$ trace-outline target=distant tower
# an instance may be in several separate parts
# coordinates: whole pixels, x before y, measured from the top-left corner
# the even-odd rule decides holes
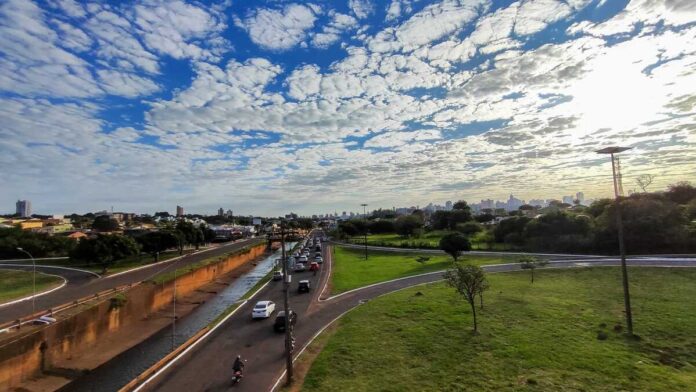
[[[218,210],[218,211],[217,215],[220,216],[224,216],[224,211],[222,207],[221,206]]]
[[[184,214],[184,208],[182,207],[177,205],[176,208],[176,216],[178,217],[182,217]]]
[[[18,200],[16,203],[16,212],[20,217],[25,218],[30,217],[32,212],[31,211],[31,202],[28,200]]]

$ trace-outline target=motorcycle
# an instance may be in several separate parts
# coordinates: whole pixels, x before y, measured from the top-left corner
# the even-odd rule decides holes
[[[234,385],[240,382],[241,382],[243,375],[242,376],[242,371],[235,371],[233,376],[232,379],[232,385]]]

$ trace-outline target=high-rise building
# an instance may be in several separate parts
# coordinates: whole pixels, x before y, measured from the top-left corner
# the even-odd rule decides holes
[[[180,206],[177,205],[176,208],[176,216],[179,217],[183,216],[184,214],[184,208]]]
[[[233,211],[230,209],[229,208],[226,212],[226,217],[231,218],[233,217]]]
[[[451,211],[453,208],[453,202],[451,201],[446,201],[445,206],[445,210],[447,211]]]
[[[579,202],[579,203],[584,205],[585,204],[585,200],[584,193],[582,192],[577,192],[576,194],[576,198]]]
[[[562,201],[567,204],[573,204],[573,200],[574,200],[572,195],[568,196],[563,196]]]
[[[217,215],[220,216],[224,216],[224,210],[221,206],[218,210],[218,211]]]
[[[21,218],[31,217],[31,202],[28,200],[18,200],[16,203],[16,212]]]

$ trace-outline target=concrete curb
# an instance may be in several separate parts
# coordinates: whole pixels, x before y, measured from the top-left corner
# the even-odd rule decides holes
[[[61,276],[57,275],[42,273],[45,275],[57,277],[64,281],[58,286],[51,289],[40,292],[35,295],[31,295],[4,303],[0,303],[0,308],[18,303],[49,294],[62,288],[67,285],[67,279]],[[27,272],[24,270],[17,270],[20,271]]]
[[[37,268],[47,268],[60,269],[76,271],[85,273],[93,275],[97,277],[97,278],[101,278],[101,275],[91,271],[87,270],[69,267],[49,265],[36,265]],[[33,267],[33,264],[6,263],[0,263],[0,266],[16,266],[29,267]]]

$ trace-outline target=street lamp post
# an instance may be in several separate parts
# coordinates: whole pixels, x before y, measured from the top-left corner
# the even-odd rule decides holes
[[[366,206],[369,204],[362,203],[361,206],[363,206],[364,213],[363,216],[364,220],[365,218],[364,237],[364,243],[365,257],[366,261],[368,258],[367,239],[367,223]]]
[[[284,302],[285,320],[284,318],[285,330],[285,340],[286,372],[287,376],[285,384],[290,385],[293,380],[293,369],[292,356],[293,352],[292,341],[292,331],[290,330],[292,326],[290,323],[289,295],[290,277],[288,273],[288,262],[285,249],[285,224],[281,222],[280,234],[281,244],[281,257],[283,268],[284,285],[283,286]]]
[[[32,314],[36,313],[35,312],[35,308],[36,288],[36,267],[35,260],[31,254],[27,251],[20,247],[16,247],[17,250],[26,254],[30,257],[32,261],[33,271],[33,282],[32,309]]]
[[[618,235],[621,264],[624,299],[625,311],[628,335],[633,336],[633,324],[630,297],[628,275],[626,261],[626,253],[624,241],[622,211],[620,201],[620,173],[617,169],[615,154],[631,149],[631,147],[609,147],[596,151],[599,154],[609,154],[611,157],[613,181],[615,198],[616,220]]]

